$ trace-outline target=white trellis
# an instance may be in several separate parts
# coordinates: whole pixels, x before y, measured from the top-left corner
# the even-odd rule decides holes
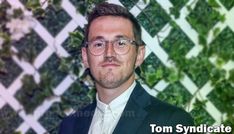
[[[64,41],[69,37],[68,33],[74,31],[78,26],[83,28],[85,23],[87,23],[85,17],[78,13],[76,9],[69,0],[62,0],[62,7],[72,18],[62,30],[54,38],[40,22],[35,19],[36,25],[33,29],[46,43],[48,45],[37,56],[33,65],[24,61],[20,61],[17,57],[13,57],[14,62],[18,64],[23,70],[23,71],[11,84],[8,88],[4,87],[0,82],[0,109],[7,104],[13,108],[15,112],[19,111],[19,115],[23,120],[23,121],[16,130],[26,133],[31,127],[36,133],[41,134],[46,132],[46,129],[39,123],[38,119],[51,107],[53,103],[60,101],[60,97],[56,97],[52,99],[43,101],[43,104],[36,108],[32,115],[27,115],[22,108],[22,106],[14,96],[17,91],[22,87],[21,79],[24,75],[29,74],[36,74],[35,79],[40,79],[40,74],[34,69],[39,69],[50,57],[55,52],[59,55],[63,57],[69,56],[68,52],[61,46]],[[180,16],[177,20],[172,16],[170,16],[194,44],[194,47],[187,53],[186,57],[189,58],[193,56],[197,56],[201,50],[201,47],[198,42],[198,34],[185,19],[189,12],[186,7],[186,5],[190,5],[195,0],[189,0],[180,11]],[[152,52],[157,56],[166,67],[174,67],[168,60],[168,55],[166,51],[158,44],[157,37],[151,37],[147,31],[142,27],[143,34],[142,36],[145,43],[147,44],[146,49],[147,49],[145,58]],[[222,5],[219,0],[216,0],[221,7],[219,12],[226,15],[226,19],[224,23],[219,22],[210,30],[208,38],[208,44],[216,37],[213,37],[212,30],[219,27],[221,31],[228,26],[234,33],[234,8],[228,11]],[[55,95],[60,96],[71,86],[74,81],[74,77],[67,75],[58,85],[53,91]],[[215,124],[219,124],[221,121],[221,117],[225,116],[212,104],[209,100],[206,104],[206,111],[216,120]],[[184,79],[180,81],[183,86],[193,95],[198,89],[196,85],[186,74]],[[206,97],[213,89],[208,80],[207,82],[202,88],[201,86],[200,94],[195,97],[200,100],[207,99]],[[145,3],[141,0],[130,11],[135,17],[146,7],[148,3],[144,4]],[[172,28],[168,23],[159,32],[161,42],[167,37],[169,33]],[[174,6],[168,0],[155,0],[169,15],[169,8]],[[154,88],[162,92],[169,84],[162,79]],[[12,5],[18,5],[20,8],[25,6],[18,0],[6,0]],[[157,92],[150,89],[147,85],[143,85],[144,87],[151,95],[156,96]],[[224,66],[224,69],[228,70],[234,67],[234,63],[231,62]],[[109,0],[109,2],[118,4],[123,5],[117,0]],[[12,47],[13,52],[18,50],[16,48]],[[46,8],[46,3],[42,8]],[[191,7],[194,8],[195,4]],[[186,109],[189,111],[192,109]]]

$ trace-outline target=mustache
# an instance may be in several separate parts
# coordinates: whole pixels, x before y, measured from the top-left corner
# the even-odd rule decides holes
[[[104,57],[104,59],[103,63],[110,63],[108,62],[120,64],[121,62],[114,56],[108,56]]]

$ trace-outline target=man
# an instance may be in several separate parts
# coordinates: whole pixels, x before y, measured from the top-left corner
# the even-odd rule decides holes
[[[86,29],[84,45],[82,49],[82,56],[83,62],[86,68],[89,68],[94,81],[97,92],[96,95],[96,101],[85,108],[65,118],[60,125],[60,134],[142,134],[147,134],[152,132],[152,128],[149,124],[155,124],[158,126],[170,126],[174,127],[178,124],[189,125],[193,125],[193,121],[189,114],[183,110],[160,101],[151,96],[143,89],[139,83],[135,81],[134,69],[144,61],[145,47],[141,37],[141,28],[134,16],[129,13],[127,9],[117,5],[106,3],[102,3],[97,5],[88,17],[88,23]]]

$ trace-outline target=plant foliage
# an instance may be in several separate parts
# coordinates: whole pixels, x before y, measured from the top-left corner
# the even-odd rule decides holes
[[[153,89],[156,84],[161,80],[165,80],[170,85],[163,91],[159,92],[157,97],[172,104],[185,108],[195,99],[191,112],[196,124],[205,123],[211,125],[215,122],[206,110],[207,101],[211,101],[227,118],[222,120],[222,123],[234,126],[233,109],[234,101],[234,69],[226,70],[222,67],[228,63],[234,61],[234,32],[228,27],[222,30],[218,27],[213,30],[214,25],[220,22],[224,24],[226,17],[218,11],[221,6],[216,0],[197,0],[194,10],[191,5],[187,5],[190,14],[185,18],[191,26],[198,34],[199,43],[203,48],[197,56],[186,58],[186,54],[194,47],[193,43],[174,21],[169,17],[174,16],[176,19],[180,17],[180,11],[189,0],[184,0],[178,1],[170,0],[173,6],[170,10],[169,16],[160,5],[155,0],[150,0],[146,8],[141,11],[137,18],[142,25],[152,37],[158,37],[157,33],[168,23],[172,28],[167,38],[158,44],[168,53],[169,60],[175,67],[169,68],[162,64],[155,54],[151,53],[145,60],[143,64],[138,68],[136,72],[141,80]],[[64,111],[58,111],[68,109],[71,107],[78,109],[88,104],[94,98],[95,92],[91,78],[87,70],[81,75],[82,64],[81,63],[80,50],[82,46],[82,41],[84,37],[82,30],[78,29],[70,33],[68,48],[70,56],[66,57],[57,56],[59,60],[57,68],[52,69],[45,69],[41,72],[39,81],[35,81],[35,75],[25,75],[22,79],[22,88],[16,93],[16,97],[23,106],[27,114],[33,113],[35,109],[43,103],[43,101],[51,97],[55,96],[53,92],[55,80],[60,76],[50,76],[50,71],[58,70],[74,77],[74,85],[61,96],[61,105],[56,105],[50,112],[54,113],[57,121],[61,119],[61,116],[65,116]],[[13,15],[7,15],[6,10],[11,6],[4,0],[0,6],[0,39],[4,40],[0,47],[0,75],[4,75],[8,74],[4,59],[10,58],[17,55],[22,60],[33,63],[37,54],[34,47],[27,49],[21,54],[17,54],[11,50],[13,44],[17,42],[11,40],[11,35],[6,26],[7,22],[12,18],[22,17],[23,11],[19,9],[15,9]],[[44,20],[46,13],[42,7],[47,1],[49,6],[58,11],[61,9],[61,0],[45,0],[43,3],[39,0],[22,0],[28,10],[32,11],[35,18]],[[69,0],[75,3],[78,12],[86,16],[91,10],[95,4],[105,1],[106,0]],[[181,83],[185,74],[195,83],[198,88],[194,94],[190,94]],[[200,89],[209,81],[213,89],[206,97],[208,99],[199,100],[195,97],[200,94]],[[223,0],[219,0],[229,11],[234,5],[233,1]],[[138,1],[132,0],[130,1],[120,1],[130,9]],[[210,31],[213,31],[214,39],[208,44],[207,38]],[[49,129],[54,130],[55,126],[50,123],[49,117],[45,117],[44,122],[50,124]],[[2,120],[1,127],[8,127],[9,123]],[[211,62],[212,57],[216,59],[215,62]],[[8,117],[16,116],[15,113]]]

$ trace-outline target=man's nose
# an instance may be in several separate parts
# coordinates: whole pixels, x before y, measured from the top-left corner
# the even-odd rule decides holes
[[[109,41],[106,45],[105,52],[105,56],[108,57],[114,56],[116,54],[114,48],[113,44],[110,42]]]

